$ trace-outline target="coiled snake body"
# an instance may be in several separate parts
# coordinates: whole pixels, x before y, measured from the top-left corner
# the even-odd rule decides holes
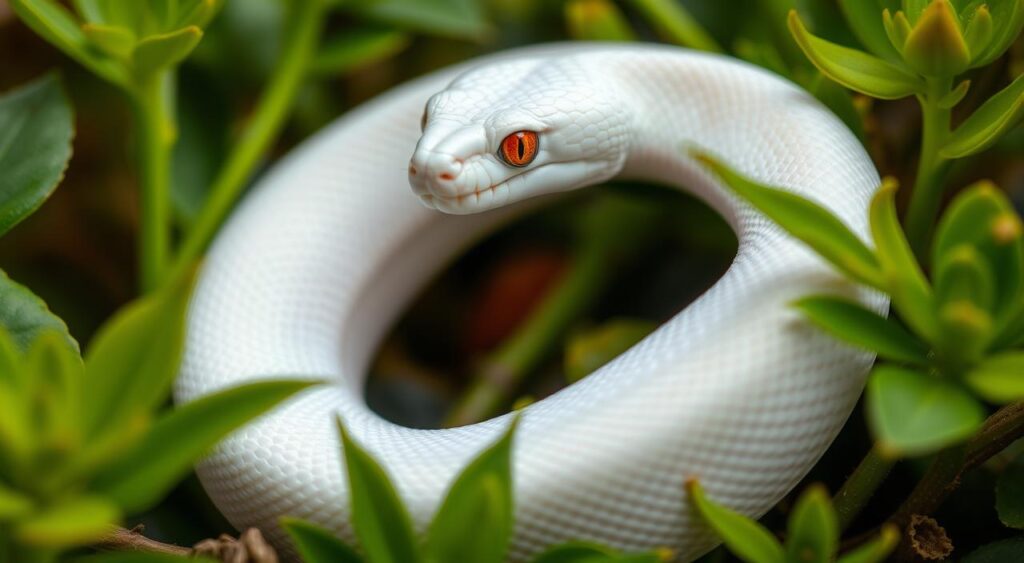
[[[705,294],[639,344],[586,379],[526,408],[513,451],[516,526],[509,559],[522,560],[550,545],[572,539],[593,540],[629,551],[668,546],[688,561],[716,542],[686,502],[683,482],[697,476],[714,499],[750,516],[763,514],[802,478],[838,432],[857,399],[872,357],[834,342],[809,326],[787,304],[810,293],[844,291],[881,311],[883,298],[850,287],[802,245],[735,199],[685,153],[685,145],[699,146],[761,182],[782,186],[820,202],[861,234],[866,230],[866,206],[879,180],[867,155],[841,122],[803,91],[773,75],[730,59],[659,46],[570,44],[529,48],[488,57],[422,77],[352,111],[299,148],[267,174],[219,236],[202,270],[189,313],[186,354],[175,394],[179,402],[253,379],[318,376],[333,381],[301,395],[227,439],[199,468],[200,478],[220,509],[237,526],[259,526],[280,546],[288,544],[276,523],[282,514],[307,518],[353,540],[335,414],[388,471],[422,532],[454,476],[507,426],[507,416],[452,430],[415,430],[388,423],[369,410],[362,398],[362,379],[374,346],[423,281],[478,237],[531,206],[518,200],[625,176],[678,186],[705,200],[725,217],[739,236],[738,254],[727,273]]]

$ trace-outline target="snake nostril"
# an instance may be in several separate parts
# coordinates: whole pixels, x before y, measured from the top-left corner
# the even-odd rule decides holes
[[[414,165],[410,165],[408,169],[408,173],[413,176],[417,174],[417,170],[415,166]]]
[[[454,180],[454,175],[450,173],[446,172],[439,174],[438,178],[441,180],[445,181],[449,181]]]

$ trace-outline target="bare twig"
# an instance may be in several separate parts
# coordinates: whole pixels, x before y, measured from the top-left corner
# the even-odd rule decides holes
[[[185,557],[202,556],[214,558],[225,563],[278,563],[277,554],[256,528],[249,528],[237,539],[225,534],[216,539],[207,539],[196,544],[193,548],[189,548],[161,542],[148,538],[142,534],[144,528],[140,525],[130,530],[123,528],[117,528],[102,542],[94,546],[98,549],[105,551],[139,551],[177,555]]]

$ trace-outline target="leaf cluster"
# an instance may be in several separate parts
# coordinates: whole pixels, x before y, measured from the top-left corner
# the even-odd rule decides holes
[[[869,212],[873,247],[867,245],[822,205],[784,190],[759,184],[703,153],[699,156],[733,191],[807,245],[851,279],[887,294],[898,318],[885,317],[851,300],[834,296],[805,297],[795,304],[810,320],[839,339],[871,351],[890,363],[876,367],[870,376],[867,393],[869,419],[882,448],[892,454],[922,455],[965,439],[977,430],[987,412],[978,399],[1001,404],[1024,398],[1024,311],[1024,248],[1021,221],[1004,195],[990,184],[982,182],[968,188],[954,200],[941,220],[930,254],[934,267],[930,279],[912,252],[895,213],[895,181],[886,180],[872,200]]]

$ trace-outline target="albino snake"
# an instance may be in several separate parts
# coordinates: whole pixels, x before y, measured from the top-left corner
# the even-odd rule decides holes
[[[536,203],[504,204],[623,177],[669,184],[691,192],[721,213],[738,234],[738,255],[728,271],[710,290],[636,346],[587,378],[526,408],[514,447],[515,531],[509,558],[521,561],[549,545],[572,539],[592,540],[629,551],[668,546],[689,561],[717,541],[685,501],[684,479],[698,476],[711,497],[745,514],[759,516],[781,499],[821,456],[855,405],[871,356],[833,341],[804,322],[788,303],[809,293],[843,291],[882,311],[887,303],[879,296],[850,286],[802,245],[731,195],[684,151],[697,145],[759,181],[792,189],[823,204],[860,234],[866,231],[866,205],[878,182],[876,170],[855,137],[811,96],[769,73],[726,58],[659,46],[576,43],[515,50],[435,72],[396,89],[352,111],[292,153],[266,175],[219,235],[205,263],[190,307],[185,358],[175,394],[179,402],[254,379],[319,376],[334,382],[305,392],[227,439],[197,470],[208,492],[234,526],[260,526],[279,547],[288,544],[276,521],[282,514],[308,518],[353,541],[335,414],[387,469],[422,533],[456,473],[507,427],[508,416],[450,430],[415,430],[388,423],[367,408],[362,395],[363,377],[376,343],[422,284],[469,244]],[[509,133],[534,131],[515,140],[503,141]]]

